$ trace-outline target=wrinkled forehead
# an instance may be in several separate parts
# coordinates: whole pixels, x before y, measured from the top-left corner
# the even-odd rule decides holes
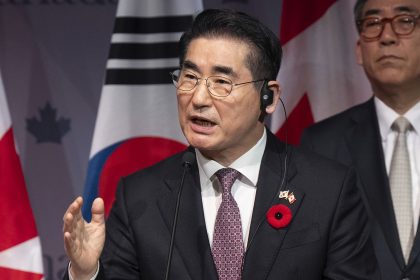
[[[404,13],[416,15],[420,13],[420,0],[368,0],[363,8],[362,17],[373,16],[391,16]]]

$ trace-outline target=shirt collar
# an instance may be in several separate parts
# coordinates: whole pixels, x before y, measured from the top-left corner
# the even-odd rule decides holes
[[[405,115],[405,116],[410,122],[413,127],[415,133],[418,135],[420,134],[420,102],[419,102],[409,110]]]
[[[378,98],[374,97],[375,106],[378,117],[379,126],[382,140],[385,140],[388,134],[392,132],[391,127],[393,123],[400,115]],[[404,115],[412,125],[415,133],[419,135],[420,129],[420,102],[419,102],[411,108]]]
[[[232,163],[229,167],[233,168],[239,171],[242,175],[244,180],[248,180],[253,186],[256,186],[258,179],[259,171],[263,154],[265,149],[267,139],[266,130],[264,129],[263,135],[257,143],[253,147],[240,157]],[[208,159],[196,148],[197,162],[199,167],[203,172],[207,180],[212,180],[212,176],[220,169],[226,167],[213,160]]]
[[[374,99],[379,124],[380,132],[382,140],[383,141],[388,137],[386,136],[392,132],[391,128],[392,124],[399,115],[392,109],[385,104],[385,103],[375,96]]]

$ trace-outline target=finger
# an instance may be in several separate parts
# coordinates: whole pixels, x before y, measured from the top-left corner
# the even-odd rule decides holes
[[[82,213],[83,199],[80,197],[78,197],[74,202],[74,203],[71,208],[71,209],[73,212],[72,213],[74,217],[73,224],[74,222],[74,227],[81,226],[84,222],[84,221]]]
[[[79,196],[70,204],[66,211],[64,216],[68,213],[72,213],[73,215],[78,212],[81,208],[83,203],[83,198]]]
[[[70,233],[69,232],[65,232],[64,235],[64,242],[66,251],[70,252],[71,249],[73,244],[73,240]]]
[[[70,232],[73,230],[73,222],[74,218],[72,214],[70,213],[66,213],[63,218],[63,233]]]
[[[64,234],[64,248],[67,254],[71,261],[73,261],[74,254],[77,252],[76,244],[77,240],[74,240],[71,235],[71,234],[67,232],[65,233]]]
[[[103,199],[98,197],[93,202],[91,210],[92,212],[92,222],[99,223],[104,223],[105,218],[104,217],[105,214],[104,203]]]
[[[83,199],[79,196],[70,204],[68,208],[63,217],[63,232],[70,231],[72,231],[77,225],[78,220],[80,220],[81,214],[81,207],[83,203]]]

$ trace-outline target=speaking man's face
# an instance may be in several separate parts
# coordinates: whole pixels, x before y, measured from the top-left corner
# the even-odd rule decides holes
[[[235,84],[255,80],[262,77],[253,77],[250,71],[245,64],[246,58],[250,50],[247,44],[234,39],[222,38],[198,38],[191,41],[186,54],[182,71],[188,71],[188,75],[199,77],[199,84],[192,90],[188,92],[177,90],[177,94],[180,125],[185,136],[190,144],[201,151],[207,157],[222,162],[228,162],[225,158],[237,158],[255,145],[262,135],[264,127],[262,123],[258,121],[260,114],[260,97],[259,90],[261,83],[250,83],[233,87],[231,93],[225,97],[216,97],[211,95],[206,85],[205,79],[210,76],[219,76],[223,78],[219,83],[223,83],[223,79],[228,79]]]

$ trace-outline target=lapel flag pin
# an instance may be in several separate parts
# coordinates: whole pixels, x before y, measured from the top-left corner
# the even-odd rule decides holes
[[[288,190],[284,191],[280,191],[279,196],[280,199],[284,199],[288,201],[290,203],[288,204],[293,204],[296,200],[296,198],[293,193]]]
[[[281,191],[279,195],[279,198],[283,198],[287,199],[287,198],[289,194],[289,190],[285,190],[287,191]]]
[[[291,205],[292,204],[296,201],[296,199],[294,195],[293,192],[289,194],[287,198],[287,199]]]

